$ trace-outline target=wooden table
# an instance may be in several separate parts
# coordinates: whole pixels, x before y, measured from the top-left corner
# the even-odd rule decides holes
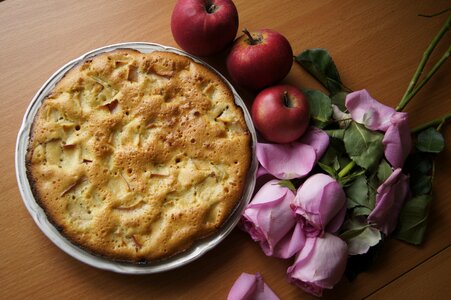
[[[140,276],[126,276],[96,269],[79,262],[62,252],[43,235],[25,209],[16,184],[14,164],[14,150],[16,138],[24,113],[32,97],[51,74],[68,61],[92,49],[114,43],[130,41],[144,41],[176,46],[170,30],[170,17],[175,1],[93,1],[7,0],[0,3],[0,126],[1,142],[0,185],[2,206],[0,221],[0,265],[1,299],[135,299],[224,299],[236,278],[243,272],[254,273],[259,271],[273,290],[283,299],[305,299],[311,297],[285,281],[285,272],[291,262],[264,256],[258,246],[243,232],[236,229],[216,248],[198,260],[182,268],[159,274]],[[284,34],[290,41],[296,54],[306,48],[321,47],[329,49],[340,71],[345,84],[354,89],[367,88],[372,95],[387,105],[396,105],[403,94],[424,50],[446,19],[447,13],[433,18],[421,17],[417,14],[432,14],[450,7],[449,0],[419,1],[408,0],[362,1],[235,0],[240,18],[240,27],[249,29],[272,28]],[[426,241],[422,246],[416,247],[394,240],[387,242],[377,264],[351,283],[345,277],[333,291],[326,293],[325,298],[416,299],[437,299],[451,296],[451,191],[450,187],[451,169],[451,125],[443,129],[448,142],[447,148],[438,158],[434,188],[435,199],[432,207]],[[449,61],[408,106],[412,128],[451,111],[449,88],[451,84]],[[296,64],[285,81],[303,87],[315,87],[319,86]],[[225,53],[206,60],[225,74],[224,62]],[[449,45],[451,35],[449,33],[431,57],[435,61]],[[251,93],[239,90],[249,106],[253,97]]]

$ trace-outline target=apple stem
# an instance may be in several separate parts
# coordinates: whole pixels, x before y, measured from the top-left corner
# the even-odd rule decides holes
[[[288,95],[288,92],[286,91],[284,91],[283,96],[283,102],[284,106],[289,107],[287,108],[291,108],[292,107],[292,103]]]
[[[212,1],[208,1],[205,6],[206,11],[208,14],[212,14],[213,13],[217,10],[217,6],[214,4],[210,2]]]
[[[245,28],[244,27],[243,32],[246,36],[247,35],[248,38],[251,45],[254,45],[258,43],[258,40],[253,38],[249,31]]]

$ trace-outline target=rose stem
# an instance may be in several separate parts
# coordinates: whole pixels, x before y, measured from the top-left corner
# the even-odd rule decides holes
[[[354,161],[352,161],[346,165],[338,174],[338,177],[341,178],[342,178],[348,174],[353,168],[356,164]]]
[[[401,111],[408,103],[419,91],[431,78],[443,64],[447,59],[449,57],[451,50],[451,46],[444,54],[441,58],[434,66],[432,69],[425,77],[415,88],[408,96],[405,100],[403,104],[404,105],[399,105],[396,110]]]
[[[444,25],[439,32],[433,39],[424,53],[422,58],[406,91],[404,95],[396,109],[397,111],[401,111],[407,104],[412,97],[408,98],[410,94],[414,88],[424,68],[426,63],[430,56],[432,52],[446,32],[448,31],[451,25],[451,17],[448,18]]]
[[[449,120],[451,119],[451,113],[438,118],[431,121],[421,125],[417,127],[412,130],[412,133],[417,133],[422,131],[430,127],[432,127],[439,126],[436,128],[438,132],[439,130],[440,132],[441,127]]]
[[[248,38],[251,45],[254,45],[258,43],[258,40],[254,39],[248,30],[246,28],[242,30],[244,31],[242,32],[246,35],[247,35]]]

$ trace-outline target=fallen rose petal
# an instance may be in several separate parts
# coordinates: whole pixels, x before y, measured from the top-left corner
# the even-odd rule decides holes
[[[410,195],[409,186],[409,177],[403,174],[401,168],[398,168],[387,178],[385,182],[381,184],[377,190],[375,205],[375,207],[368,217],[367,220],[369,224],[382,231],[385,235],[389,235],[396,227],[399,214],[404,203]]]
[[[367,128],[373,130],[379,130],[384,132],[388,129],[391,124],[390,119],[392,115],[396,112],[393,108],[384,105],[379,102],[371,97],[367,90],[360,90],[347,94],[345,105],[350,113],[353,120],[364,125]]]
[[[327,148],[329,144],[329,137],[327,133],[316,127],[312,126],[310,126],[306,131],[299,141],[300,143],[312,146],[314,148],[316,155],[316,160],[319,160],[327,149]]]
[[[228,295],[227,300],[278,300],[279,298],[272,290],[263,280],[262,276],[258,273],[254,275],[246,273],[242,273],[235,282],[230,290]]]
[[[392,116],[390,120],[392,125],[388,129],[385,134],[383,140],[385,157],[394,168],[401,168],[410,152],[412,145],[410,129],[408,124],[408,120],[407,113],[401,113],[396,113]]]
[[[297,215],[307,237],[321,236],[324,231],[334,232],[338,230],[343,223],[346,211],[346,196],[340,184],[334,179],[328,175],[319,173],[308,178],[299,189],[292,204],[292,208]]]
[[[256,194],[251,202],[246,208],[242,216],[242,226],[250,235],[253,240],[258,242],[266,255],[284,258],[289,258],[302,248],[304,241],[303,235],[292,236],[296,231],[296,219],[294,214],[290,207],[290,205],[295,196],[291,190],[278,184],[279,180],[271,180],[263,186]],[[296,234],[303,234],[298,232]]]
[[[335,284],[339,282],[342,277],[346,267],[347,257],[347,246],[345,242],[338,237],[326,232],[323,237],[307,238],[304,246],[296,257],[293,265],[288,268],[287,273],[289,281],[295,284],[307,292],[319,297],[322,296],[323,289],[332,289]]]
[[[257,158],[261,165],[272,175],[280,179],[290,179],[302,177],[308,174],[312,169],[316,162],[316,153],[313,147],[311,146],[299,143],[285,144],[270,144],[258,143],[256,150]]]

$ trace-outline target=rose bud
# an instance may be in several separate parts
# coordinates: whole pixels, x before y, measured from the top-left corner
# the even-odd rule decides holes
[[[404,203],[410,195],[409,184],[409,177],[403,174],[401,169],[397,168],[378,188],[375,203],[375,207],[368,217],[367,220],[369,224],[383,232],[385,235],[389,235],[396,227],[399,214]]]
[[[328,175],[319,173],[308,178],[298,190],[297,194],[292,204],[292,208],[298,216],[298,218],[307,237],[313,237],[322,235],[324,231],[335,232],[339,229],[343,222],[346,212],[346,196],[340,184],[334,179]]]
[[[251,236],[253,240],[259,242],[264,253],[269,256],[273,256],[283,258],[288,258],[292,256],[301,249],[304,243],[304,236],[299,226],[296,226],[296,219],[294,214],[289,205],[295,197],[293,192],[289,189],[278,184],[279,180],[271,180],[262,186],[244,212],[242,218],[242,226]]]
[[[345,270],[347,259],[347,246],[345,242],[338,237],[329,233],[325,233],[323,237],[307,238],[305,245],[296,257],[293,265],[287,269],[287,273],[289,281],[295,284],[307,292],[319,297],[322,296],[323,289],[332,289],[335,284],[339,282]]]
[[[274,300],[278,300],[279,298],[272,290],[263,280],[262,276],[258,273],[254,275],[246,273],[242,273],[233,285],[228,295],[227,300],[238,300],[257,299]]]

